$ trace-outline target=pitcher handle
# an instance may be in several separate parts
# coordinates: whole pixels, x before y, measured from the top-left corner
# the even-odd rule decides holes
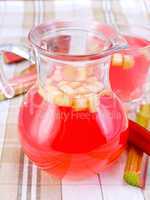
[[[6,51],[9,52],[13,53],[22,57],[32,62],[33,64],[34,62],[34,61],[31,48],[26,46],[21,45],[9,44],[3,44],[5,45],[0,45],[0,88],[1,90],[7,98],[12,98],[15,94],[15,92],[12,86],[9,84],[7,79],[4,73],[3,69],[2,65],[3,67],[2,57],[2,53]]]

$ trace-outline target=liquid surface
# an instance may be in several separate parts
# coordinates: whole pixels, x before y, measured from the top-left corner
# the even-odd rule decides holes
[[[133,57],[134,61],[134,65],[130,68],[126,68],[120,67],[113,65],[110,66],[110,80],[111,86],[113,90],[122,100],[126,101],[133,100],[140,97],[143,93],[147,77],[150,64],[150,55],[149,57],[146,51],[142,52],[140,48],[142,48],[147,47],[150,43],[150,42],[140,38],[132,37],[128,36],[124,36],[127,41],[129,45],[129,50],[125,50],[120,52],[122,55],[127,54],[125,55],[130,55]]]

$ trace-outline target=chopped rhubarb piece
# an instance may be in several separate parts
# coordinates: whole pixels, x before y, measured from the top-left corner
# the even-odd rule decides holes
[[[87,84],[84,86],[91,92],[98,93],[99,92],[103,89],[103,85],[99,82],[97,81],[93,81],[93,83]]]
[[[62,94],[58,94],[60,95],[56,95],[54,98],[54,104],[58,105],[59,106],[71,107],[72,101],[71,103],[71,99],[68,95]]]
[[[99,67],[97,66],[93,66],[89,65],[91,66],[87,66],[87,75],[90,76],[94,75],[94,74],[96,67]]]
[[[130,55],[123,55],[123,68],[125,69],[129,69],[133,67],[134,65],[134,60],[132,56]]]
[[[33,86],[36,81],[36,73],[33,69],[33,66],[30,66],[9,80],[9,84],[11,85],[15,92],[15,96],[22,94],[23,94],[28,91],[28,88],[29,90],[31,86]],[[1,90],[0,92],[0,101],[7,99],[7,97],[5,97],[5,96],[2,92]],[[31,71],[33,72],[30,72]]]
[[[85,81],[87,77],[87,69],[84,67],[77,70],[77,75],[76,80],[79,81]]]
[[[77,88],[76,89],[76,93],[80,95],[83,95],[89,93],[89,91],[86,87],[82,86],[81,86]]]
[[[45,88],[39,87],[39,93],[45,100],[49,102],[54,103],[54,99],[56,95],[57,96],[62,94],[58,89],[58,88],[52,85],[47,85]]]
[[[81,82],[75,81],[71,82],[69,84],[73,89],[77,88],[81,86]]]
[[[26,60],[24,58],[12,53],[8,52],[4,52],[3,54],[4,62],[7,64],[9,64],[24,61],[22,60]]]
[[[61,80],[63,81],[58,82],[57,85],[59,87],[63,86],[64,85],[68,85],[70,83],[67,81]]]
[[[88,108],[88,101],[86,97],[83,97],[79,95],[77,96],[75,96],[77,97],[73,99],[73,105],[72,105],[74,110],[76,111],[80,111],[84,110]]]
[[[62,85],[58,88],[64,93],[70,95],[74,94],[75,92],[73,88],[71,86],[67,85],[63,84],[65,85]]]
[[[92,113],[97,112],[98,106],[98,96],[93,94],[92,93],[89,97],[88,95],[88,107],[90,112]]]
[[[75,81],[77,77],[77,69],[74,67],[70,66],[66,66],[63,70],[62,75],[63,73],[63,79],[67,81]]]
[[[116,54],[113,54],[111,62],[112,66],[118,67],[122,67],[124,69],[129,69],[133,67],[134,65],[134,58],[130,55],[123,55],[119,53],[114,53]]]
[[[123,63],[123,57],[120,53],[116,53],[112,55],[112,57],[111,62],[112,66],[118,67],[122,67]]]
[[[60,70],[56,69],[53,74],[52,77],[53,80],[56,81],[61,81],[62,79],[62,75]]]

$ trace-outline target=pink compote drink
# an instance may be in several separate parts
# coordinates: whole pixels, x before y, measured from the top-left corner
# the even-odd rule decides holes
[[[19,125],[21,142],[25,152],[31,160],[44,170],[60,178],[64,177],[75,178],[77,174],[77,178],[84,178],[89,176],[104,169],[118,157],[125,147],[127,137],[127,133],[125,130],[126,119],[124,116],[122,107],[118,100],[106,95],[99,97],[99,108],[97,112],[91,112],[87,109],[80,111],[74,111],[70,106],[58,106],[47,102],[41,97],[36,89],[32,89],[27,96],[25,101],[21,108]],[[121,133],[121,135],[119,131],[125,131]]]
[[[141,38],[126,36],[124,36],[127,41],[129,45],[129,49],[121,51],[120,54],[122,54],[122,59],[121,64],[117,65],[119,64],[114,62],[111,63],[110,72],[110,80],[112,89],[122,100],[127,101],[136,99],[143,95],[144,87],[150,65],[150,57],[149,57],[143,47],[147,47],[150,43],[150,42]],[[127,59],[123,56],[127,54]]]
[[[72,179],[88,177],[104,169],[118,158],[118,157],[125,148],[128,135],[126,131],[127,125],[127,120],[122,106],[119,100],[111,91],[102,89],[104,86],[103,79],[100,78],[102,73],[101,65],[88,65],[77,69],[76,66],[55,64],[56,65],[52,65],[44,87],[34,88],[28,93],[20,110],[19,123],[20,137],[23,149],[30,159],[41,168],[49,173],[54,175],[60,178],[64,177]],[[47,43],[50,41],[48,38]]]
[[[111,90],[108,81],[108,70],[110,54],[110,47],[121,49],[124,47],[117,45],[120,41],[115,45],[118,36],[117,34],[113,44],[109,37],[101,33],[95,34],[96,29],[93,30],[94,24],[84,27],[84,24],[74,24],[58,22],[51,25],[41,25],[31,31],[30,38],[34,47],[38,51],[35,51],[38,68],[38,84],[28,92],[20,110],[19,121],[19,134],[22,147],[27,156],[38,166],[49,173],[59,178],[64,178],[75,179],[86,178],[103,170],[117,159],[126,146],[128,134],[126,131],[128,124],[126,114],[120,101]]]

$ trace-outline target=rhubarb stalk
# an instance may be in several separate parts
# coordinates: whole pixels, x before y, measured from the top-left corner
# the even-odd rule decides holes
[[[30,87],[34,85],[36,80],[36,72],[35,67],[36,66],[32,65],[30,66],[15,76],[11,79],[9,80],[9,84],[12,86],[15,91],[15,96],[19,96],[18,95],[26,93],[30,88]],[[5,97],[5,96],[2,92],[1,90],[0,92],[0,101],[7,99],[7,97]]]
[[[129,146],[128,156],[127,161],[125,166],[124,175],[124,180],[129,184],[134,186],[141,187],[143,188],[145,185],[146,176],[148,161],[148,156],[135,146]],[[144,104],[146,105],[141,105],[140,109],[136,116],[136,122],[142,126],[146,128],[148,128],[150,120],[150,105],[148,104]],[[135,130],[135,122],[129,121],[129,140],[130,142],[130,137],[131,133],[133,135]],[[135,135],[133,136],[135,137],[137,136]],[[141,137],[141,141],[142,143],[142,139]],[[134,126],[133,128],[131,127]],[[138,139],[138,134],[137,137]],[[141,128],[142,130],[142,127]]]
[[[24,59],[24,58],[20,56],[10,52],[4,52],[3,55],[4,62],[7,64],[10,64],[20,62],[26,59]]]

